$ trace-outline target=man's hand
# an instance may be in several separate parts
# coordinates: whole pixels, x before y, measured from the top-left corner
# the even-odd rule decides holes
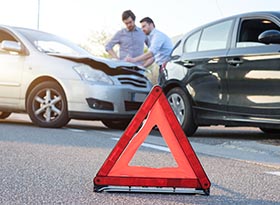
[[[154,60],[153,53],[149,51],[139,56],[132,58],[128,56],[124,59],[125,61],[133,63],[144,61],[143,66],[146,67],[152,64]]]
[[[136,62],[134,58],[128,57],[127,56],[124,60],[128,62],[135,63]]]

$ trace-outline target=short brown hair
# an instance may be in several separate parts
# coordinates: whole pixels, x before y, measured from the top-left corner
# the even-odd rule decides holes
[[[129,18],[130,16],[133,20],[134,22],[136,18],[136,17],[132,11],[131,10],[127,10],[123,12],[122,15],[122,19],[123,21]]]

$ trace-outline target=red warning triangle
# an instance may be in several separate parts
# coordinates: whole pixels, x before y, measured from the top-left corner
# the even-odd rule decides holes
[[[210,182],[199,161],[184,132],[181,127],[160,86],[155,86],[137,113],[112,151],[104,163],[94,179],[94,190],[98,191],[102,190],[102,187],[113,186],[158,187],[187,188],[193,188],[203,190],[207,194],[209,194],[210,186]],[[155,168],[139,166],[128,166],[131,160],[138,149],[145,140],[155,125],[158,127],[161,134],[172,154],[178,166],[176,167],[171,167]]]

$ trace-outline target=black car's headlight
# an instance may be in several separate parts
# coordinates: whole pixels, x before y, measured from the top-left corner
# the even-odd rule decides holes
[[[112,80],[111,80],[109,76],[102,71],[94,69],[91,67],[85,64],[78,64],[74,66],[73,65],[73,69],[78,73],[82,80],[83,80],[94,83],[99,82],[107,84],[112,85],[114,84]]]

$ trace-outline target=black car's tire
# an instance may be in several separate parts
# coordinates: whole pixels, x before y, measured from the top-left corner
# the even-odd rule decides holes
[[[279,134],[280,133],[280,129],[276,129],[266,128],[261,128],[259,129],[265,133],[270,134]]]
[[[0,111],[0,119],[5,119],[11,115],[11,113],[9,112],[4,112]]]
[[[102,123],[109,128],[114,129],[122,130],[126,129],[130,122],[130,120],[102,120]]]
[[[47,81],[39,84],[32,89],[27,99],[27,111],[33,123],[41,127],[56,128],[62,127],[66,125],[69,121],[68,113],[67,104],[66,98],[63,89],[55,82],[51,81]]]
[[[168,101],[172,108],[180,124],[187,136],[191,136],[194,134],[198,127],[195,123],[193,115],[192,107],[190,101],[189,97],[187,95],[181,88],[177,87],[173,88],[174,89],[169,90],[166,96],[167,96]]]

